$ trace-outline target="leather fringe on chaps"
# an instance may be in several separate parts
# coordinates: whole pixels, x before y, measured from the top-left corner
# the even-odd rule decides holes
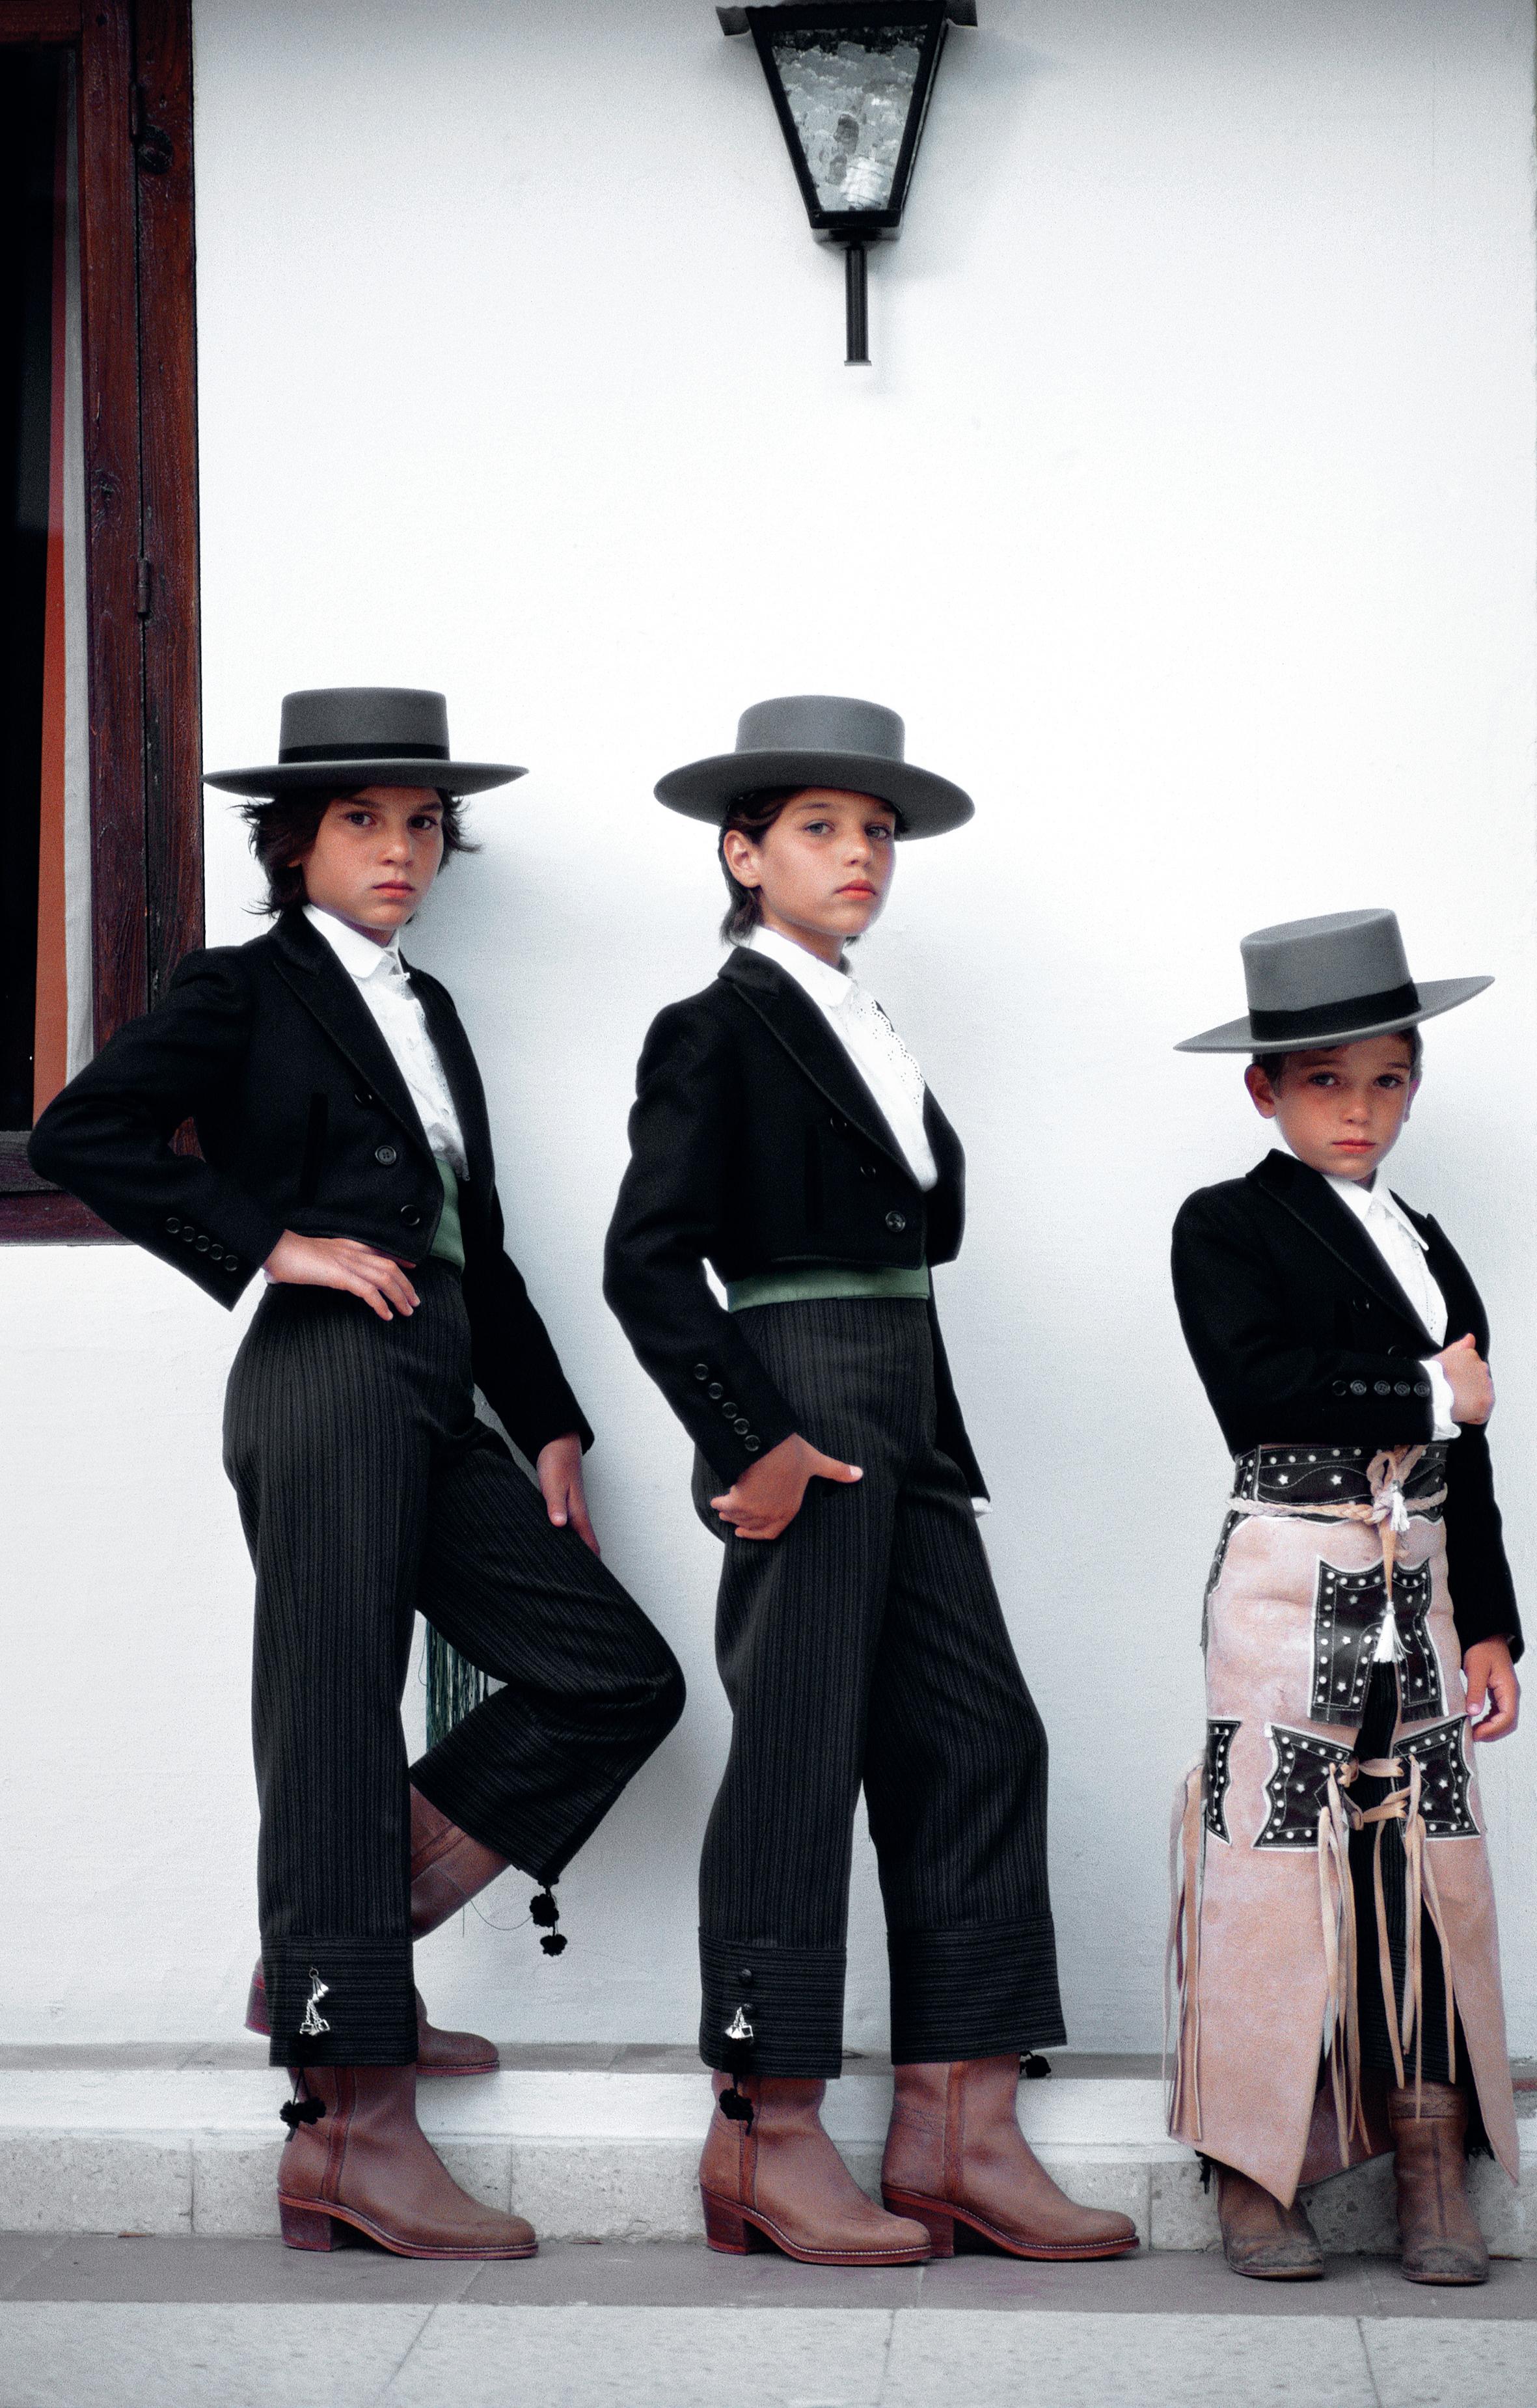
[[[1428,1920],[1440,1952],[1452,2081],[1459,2015],[1489,2143],[1515,2179],[1518,2156],[1502,2016],[1494,1910],[1475,1780],[1468,1756],[1457,1637],[1446,1584],[1440,1448],[1385,1451],[1299,1446],[1257,1449],[1243,1457],[1207,1597],[1208,1745],[1177,1789],[1170,1838],[1171,1906],[1164,1980],[1170,2132],[1250,2176],[1288,2205],[1298,2185],[1375,2155],[1391,2143],[1364,2100],[1358,2005],[1362,1951],[1374,1949],[1397,2087],[1421,2088],[1425,2051],[1422,1929]],[[1399,1705],[1391,1755],[1359,1758],[1354,1742],[1384,1627],[1389,1628]],[[1404,1980],[1398,1985],[1383,1871],[1383,1845],[1391,1826],[1401,1839],[1405,1878]],[[1358,1934],[1350,1837],[1372,1828],[1375,1931]],[[1360,1807],[1351,1794],[1359,1778],[1392,1784],[1377,1804]],[[1314,2096],[1333,2128],[1323,2150]]]

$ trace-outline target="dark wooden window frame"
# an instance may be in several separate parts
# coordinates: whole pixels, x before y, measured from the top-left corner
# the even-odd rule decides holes
[[[199,681],[191,0],[0,0],[0,43],[71,48],[77,65],[86,513],[94,1043],[156,1001],[180,956],[203,940],[203,901]],[[16,1138],[0,1137],[0,1241],[103,1239],[115,1235],[82,1205],[36,1178]]]

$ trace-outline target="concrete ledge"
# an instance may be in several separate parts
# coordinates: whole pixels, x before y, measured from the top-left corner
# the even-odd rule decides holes
[[[239,2239],[276,2232],[276,2173],[283,2136],[276,2115],[288,2086],[251,2050],[7,2051],[0,2064],[0,2229],[38,2233],[134,2232]],[[699,2225],[695,2169],[711,2105],[710,2079],[683,2051],[634,2051],[573,2065],[565,2052],[524,2051],[496,2076],[422,2085],[421,2120],[458,2182],[484,2201],[526,2214],[550,2239],[631,2241],[696,2238]],[[1162,2086],[1141,2060],[1075,2060],[1059,2055],[1053,2079],[1021,2088],[1021,2125],[1044,2163],[1074,2197],[1132,2215],[1144,2244],[1159,2250],[1210,2250],[1219,2245],[1215,2214],[1192,2154],[1165,2135]],[[1310,2206],[1325,2245],[1335,2252],[1391,2252],[1395,2245],[1390,2165],[1381,2161],[1314,2188]],[[890,2103],[890,2070],[856,2060],[829,2090],[825,2120],[858,2181],[873,2192]],[[1487,2161],[1473,2168],[1474,2198],[1493,2251],[1505,2258],[1537,2257],[1537,2119],[1526,2119],[1520,2188]]]

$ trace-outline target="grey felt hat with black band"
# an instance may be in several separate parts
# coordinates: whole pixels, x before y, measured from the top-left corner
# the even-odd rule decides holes
[[[1185,1040],[1175,1050],[1212,1053],[1258,1053],[1327,1048],[1403,1029],[1454,1009],[1492,984],[1491,977],[1480,976],[1417,983],[1413,980],[1395,912],[1379,909],[1337,913],[1272,925],[1241,939],[1249,1010],[1245,1016]]]
[[[974,815],[970,796],[951,781],[905,762],[905,724],[897,711],[852,697],[808,695],[774,698],[755,704],[740,714],[735,751],[692,763],[661,778],[654,790],[657,798],[674,810],[720,826],[734,803],[765,789],[818,787],[871,796],[898,812],[901,838],[927,837],[956,828]]]
[[[329,787],[343,793],[370,785],[435,787],[458,796],[479,793],[522,777],[526,771],[512,765],[460,762],[451,758],[445,695],[431,690],[370,687],[310,689],[291,693],[281,702],[279,761],[265,767],[204,774],[208,784],[256,798]]]

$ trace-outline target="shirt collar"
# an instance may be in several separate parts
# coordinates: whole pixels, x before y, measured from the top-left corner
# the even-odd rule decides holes
[[[758,924],[744,941],[752,949],[778,964],[825,1010],[837,1010],[850,1000],[855,984],[851,975],[828,964],[804,947]]]
[[[1375,1212],[1395,1223],[1423,1253],[1428,1251],[1426,1240],[1386,1185],[1377,1179],[1371,1185],[1325,1173],[1328,1184],[1364,1224]]]
[[[386,964],[395,975],[403,972],[399,955],[399,931],[395,931],[382,947],[338,917],[309,902],[304,906],[305,917],[331,947],[345,968],[359,983],[372,977]]]

